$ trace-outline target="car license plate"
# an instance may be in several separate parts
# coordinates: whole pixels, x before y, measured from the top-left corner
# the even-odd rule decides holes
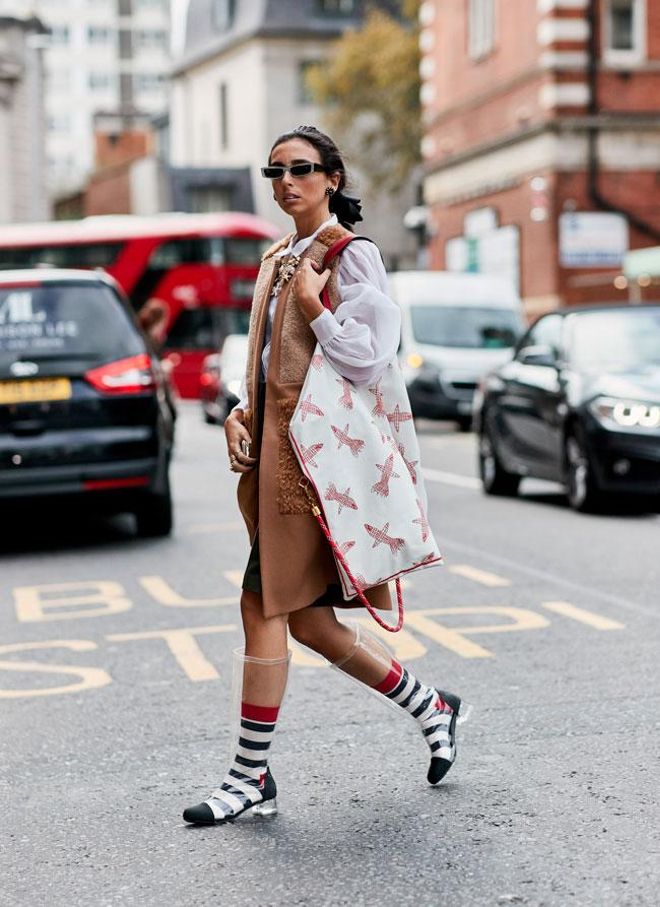
[[[14,404],[34,402],[56,401],[70,399],[72,395],[71,382],[66,378],[57,378],[55,379],[47,379],[0,382],[0,404]]]

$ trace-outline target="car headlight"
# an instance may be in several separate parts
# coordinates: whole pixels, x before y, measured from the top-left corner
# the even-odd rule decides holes
[[[423,357],[418,353],[411,353],[407,355],[405,360],[405,364],[408,368],[413,369],[417,369],[421,368],[424,363]]]
[[[647,429],[651,430],[660,428],[660,404],[651,404],[640,401],[602,397],[598,397],[590,403],[590,410],[605,427],[630,429],[635,428]]]

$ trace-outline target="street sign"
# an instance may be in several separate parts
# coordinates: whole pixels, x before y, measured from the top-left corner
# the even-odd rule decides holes
[[[560,263],[562,267],[571,268],[603,267],[610,268],[620,267],[629,244],[628,225],[626,218],[620,214],[599,212],[572,212],[562,214],[559,219],[559,241]]]

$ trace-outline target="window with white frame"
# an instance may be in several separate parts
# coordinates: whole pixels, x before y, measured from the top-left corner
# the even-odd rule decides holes
[[[133,84],[137,93],[150,93],[159,92],[163,89],[164,83],[164,78],[162,74],[158,73],[143,73],[135,73],[133,79]]]
[[[87,31],[87,39],[89,44],[102,45],[114,44],[116,40],[116,31],[111,28],[103,26],[88,26]]]
[[[628,64],[638,62],[645,57],[646,15],[646,0],[606,0],[604,20],[604,58],[606,62],[617,64]]]
[[[313,92],[309,84],[309,76],[312,71],[323,65],[322,60],[310,60],[300,61],[298,65],[298,79],[297,102],[303,104],[312,104],[316,101]]]
[[[49,42],[52,47],[58,45],[60,46],[69,44],[70,38],[70,28],[66,25],[57,25],[50,28]]]
[[[167,32],[162,30],[146,29],[142,29],[134,31],[135,42],[138,47],[144,49],[158,49],[167,50],[169,41]]]
[[[116,88],[117,82],[117,78],[116,73],[100,71],[90,71],[88,77],[88,84],[90,89],[102,91]]]
[[[343,16],[353,15],[356,11],[356,0],[318,0],[318,10],[322,15]]]
[[[495,0],[468,0],[468,50],[471,58],[476,59],[486,56],[493,50],[495,42]]]

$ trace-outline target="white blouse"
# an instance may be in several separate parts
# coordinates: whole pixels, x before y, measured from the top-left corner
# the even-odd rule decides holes
[[[373,243],[359,240],[350,244],[341,252],[337,282],[341,300],[334,313],[326,309],[311,322],[310,326],[328,359],[341,375],[356,384],[368,384],[377,380],[397,351],[400,337],[401,318],[399,307],[387,296],[387,282],[385,269],[377,247]],[[275,257],[282,257],[291,253],[299,255],[306,250],[320,231],[337,223],[337,216],[333,215],[312,234],[294,243],[292,239],[287,248],[276,253]],[[234,409],[247,409],[247,378],[243,379],[240,394],[240,401]],[[278,298],[274,294],[269,303],[269,325],[266,332],[269,337]],[[265,374],[269,366],[270,342],[263,348],[262,365]]]

